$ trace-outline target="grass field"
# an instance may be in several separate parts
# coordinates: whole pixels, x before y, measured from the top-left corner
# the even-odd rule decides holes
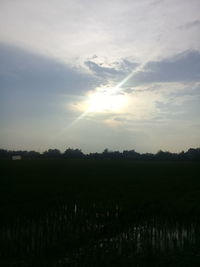
[[[200,223],[200,164],[196,162],[156,162],[101,160],[46,160],[42,159],[17,161],[1,160],[0,165],[1,178],[0,183],[0,246],[1,266],[123,266],[198,266],[200,262]]]

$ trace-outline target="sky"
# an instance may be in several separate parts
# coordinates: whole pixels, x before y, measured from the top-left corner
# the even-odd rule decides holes
[[[69,147],[81,149],[85,153],[102,151],[106,148],[113,151],[132,150],[155,153],[159,150],[175,152],[200,147],[200,0],[194,0],[77,0],[0,0],[0,148],[12,150],[35,150],[41,152],[50,148],[57,148],[63,151]]]

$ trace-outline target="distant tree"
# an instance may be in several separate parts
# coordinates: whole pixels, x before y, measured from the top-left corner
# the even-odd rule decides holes
[[[111,151],[107,148],[101,153],[91,153],[86,155],[79,149],[67,148],[63,154],[57,149],[49,149],[41,154],[35,151],[20,151],[22,150],[15,151],[11,151],[3,149],[0,149],[0,159],[11,159],[12,156],[19,155],[23,158],[31,159],[46,158],[62,158],[60,157],[75,159],[80,159],[84,158],[91,159],[117,159],[138,160],[196,160],[200,161],[200,148],[191,148],[186,152],[183,151],[178,154],[176,153],[166,152],[159,150],[156,154],[148,153],[141,154],[133,150],[124,150],[123,152],[115,151]]]
[[[80,159],[84,157],[84,156],[83,152],[79,149],[75,149],[69,148],[68,149],[67,148],[63,154],[64,157],[67,158],[76,159]]]
[[[144,160],[154,160],[155,159],[155,155],[151,153],[145,153],[141,155],[141,159]]]
[[[28,151],[30,152],[25,151],[26,155],[26,157],[33,159],[36,158],[40,158],[40,156],[41,156],[39,152],[33,151]],[[22,155],[23,157],[23,152]]]
[[[102,153],[103,154],[107,155],[109,152],[108,147],[107,149],[106,147]]]
[[[43,153],[43,155],[44,157],[57,158],[61,156],[61,152],[57,149],[49,149]]]
[[[113,151],[111,154],[112,159],[121,159],[122,157],[122,153],[121,153],[118,151]]]
[[[134,151],[136,150],[129,150],[131,151],[124,150],[123,153],[123,158],[126,159],[139,159],[140,158],[140,154],[136,152]]]
[[[5,158],[9,157],[9,152],[8,151],[4,149],[0,149],[0,158]]]
[[[183,151],[178,154],[177,155],[177,159],[182,160],[183,160],[185,156],[185,152]]]
[[[192,160],[200,160],[200,148],[194,149],[195,148],[190,148],[185,154],[185,159]]]
[[[165,152],[161,150],[160,150],[156,153],[155,158],[155,159],[160,160],[171,160],[173,158],[172,153],[168,152],[169,151]]]
[[[100,153],[94,152],[96,153],[91,153],[85,156],[89,159],[101,159],[102,157],[102,153]]]

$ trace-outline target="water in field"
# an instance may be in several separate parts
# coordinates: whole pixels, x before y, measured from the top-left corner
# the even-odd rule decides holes
[[[0,256],[8,266],[36,266],[31,262],[41,259],[40,266],[48,261],[48,266],[110,266],[129,266],[134,263],[137,266],[146,266],[144,262],[148,260],[152,261],[157,257],[163,258],[176,257],[187,254],[191,258],[199,259],[200,253],[200,231],[199,218],[187,219],[183,219],[156,217],[143,218],[135,215],[128,219],[122,209],[117,205],[113,205],[107,208],[103,205],[97,205],[93,203],[84,208],[76,204],[70,205],[60,205],[45,213],[39,216],[20,216],[0,226]]]

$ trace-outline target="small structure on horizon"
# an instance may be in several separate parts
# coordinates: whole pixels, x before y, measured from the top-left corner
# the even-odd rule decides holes
[[[12,160],[21,160],[22,158],[22,156],[20,155],[13,155],[12,158]]]

